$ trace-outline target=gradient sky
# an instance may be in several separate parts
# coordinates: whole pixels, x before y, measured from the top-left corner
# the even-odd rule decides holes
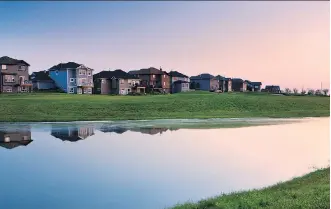
[[[330,11],[329,2],[271,2],[161,2],[11,2],[0,2],[0,56],[6,55],[14,58],[23,59],[31,64],[30,71],[45,70],[58,63],[72,61],[87,65],[97,72],[109,69],[122,69],[126,71],[152,66],[169,71],[173,69],[191,76],[208,72],[215,75],[219,74],[229,77],[238,77],[254,81],[261,81],[264,85],[277,84],[284,88],[319,88],[322,81],[324,87],[329,87],[330,79],[330,41]]]

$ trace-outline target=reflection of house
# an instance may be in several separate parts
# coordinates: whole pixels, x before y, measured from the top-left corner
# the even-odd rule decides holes
[[[145,128],[136,128],[130,129],[130,131],[143,133],[144,134],[154,135],[159,133],[162,134],[162,133],[167,131],[169,129],[167,128],[149,128],[143,127]]]
[[[17,131],[0,131],[0,146],[5,147],[3,148],[11,149],[15,148],[19,146],[26,146],[34,140],[31,140],[31,132],[29,131],[19,131],[15,130]]]
[[[57,128],[52,128],[51,135],[64,141],[68,141],[75,142],[84,139],[88,138],[90,136],[94,135],[94,128],[92,127],[61,127]]]
[[[99,129],[101,132],[108,133],[115,132],[113,133],[121,134],[127,131],[129,129],[117,126],[109,126],[109,127],[105,125],[103,126]]]

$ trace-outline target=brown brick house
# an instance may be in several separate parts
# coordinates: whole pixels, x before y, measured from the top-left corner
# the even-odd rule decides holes
[[[161,69],[163,68],[157,69],[153,67],[149,67],[151,68],[140,69],[140,70],[129,71],[129,74],[134,75],[140,79],[141,79],[141,84],[145,86],[147,91],[157,91],[166,93],[170,93],[170,77],[169,73],[166,72]]]
[[[0,93],[11,93],[26,92],[30,92],[32,89],[32,84],[29,80],[29,64],[23,60],[19,60],[6,56],[2,56],[4,57],[0,57]]]

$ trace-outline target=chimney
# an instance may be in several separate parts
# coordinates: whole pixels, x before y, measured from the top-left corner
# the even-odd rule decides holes
[[[161,65],[160,67],[160,71],[162,71]]]

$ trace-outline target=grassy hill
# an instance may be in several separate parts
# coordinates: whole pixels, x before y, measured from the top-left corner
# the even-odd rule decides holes
[[[89,120],[112,120],[157,119],[192,118],[212,118],[243,117],[299,117],[322,116],[329,116],[330,112],[330,102],[329,97],[299,96],[277,96],[259,93],[239,93],[221,94],[206,92],[191,92],[169,95],[125,96],[93,95],[76,95],[51,93],[19,94],[0,94],[0,121],[5,122],[22,121],[20,122],[35,121],[66,121]]]
[[[330,168],[321,169],[301,177],[293,179],[293,180],[260,190],[255,190],[224,195],[195,203],[187,203],[173,207],[172,209],[261,209],[279,209],[298,208],[313,209],[317,208],[322,209],[326,209],[330,208]]]

